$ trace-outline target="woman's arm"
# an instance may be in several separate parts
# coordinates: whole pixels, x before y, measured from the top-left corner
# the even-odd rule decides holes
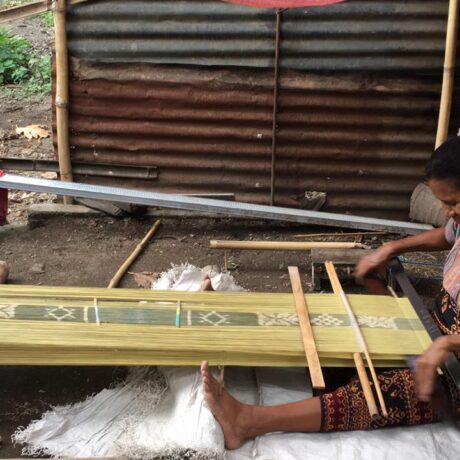
[[[369,272],[378,271],[384,269],[390,258],[401,253],[417,251],[437,251],[450,249],[452,245],[446,240],[444,227],[436,229],[430,230],[417,235],[386,243],[370,254],[362,258],[357,264],[355,274],[357,278],[364,278]]]
[[[418,358],[415,374],[416,393],[419,399],[423,401],[429,401],[433,392],[437,373],[437,368],[444,363],[447,358],[449,353],[453,351],[460,351],[460,334],[454,334],[441,337],[435,340],[425,353]]]

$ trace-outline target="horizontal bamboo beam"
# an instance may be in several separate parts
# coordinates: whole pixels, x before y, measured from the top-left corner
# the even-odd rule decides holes
[[[42,0],[39,1],[15,7],[0,11],[0,24],[16,20],[25,18],[51,10],[53,1],[51,0]],[[89,0],[67,0],[69,5],[81,3],[88,1]]]
[[[302,242],[270,241],[238,241],[216,240],[210,240],[210,248],[217,249],[235,249],[258,250],[287,250],[304,251],[319,248],[326,249],[349,249],[366,248],[366,246],[360,243],[348,242]]]

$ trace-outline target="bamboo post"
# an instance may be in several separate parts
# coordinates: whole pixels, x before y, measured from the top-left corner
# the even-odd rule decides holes
[[[70,158],[69,131],[69,117],[68,113],[69,95],[69,78],[66,21],[66,0],[55,0],[53,4],[55,32],[56,66],[56,93],[55,98],[57,133],[57,145],[59,165],[59,169],[61,180],[71,182],[73,181],[72,168]],[[74,198],[65,196],[64,195],[63,200],[65,204],[72,204]]]
[[[117,286],[127,270],[134,261],[147,245],[152,236],[156,233],[162,221],[157,220],[142,240],[122,265],[111,280],[107,288],[113,288],[117,287]]]
[[[453,92],[456,57],[457,34],[458,20],[458,0],[450,0],[448,14],[446,36],[446,45],[443,72],[443,78],[437,131],[435,148],[438,148],[447,138],[448,134]]]
[[[325,389],[325,383],[320,363],[312,327],[309,318],[307,305],[301,283],[298,267],[290,266],[289,265],[288,270],[298,317],[307,361],[313,389]]]
[[[309,250],[318,248],[325,249],[350,249],[365,248],[364,244],[351,242],[305,242],[267,241],[241,241],[219,240],[210,240],[210,248],[215,249],[235,249],[258,250],[292,250],[296,251]]]
[[[361,351],[365,356],[374,384],[383,415],[387,418],[388,414],[374,366],[372,361],[363,335],[360,328],[347,297],[340,283],[333,263],[326,260],[325,265],[334,293],[338,294],[346,310],[357,339]],[[372,417],[376,415],[372,402],[373,397],[369,382],[364,367],[360,353],[354,353],[354,358],[358,372],[358,377],[363,379],[364,384],[363,389],[366,401],[368,404],[369,411]],[[372,394],[371,404],[368,403],[368,399]]]
[[[272,137],[271,160],[271,169],[270,192],[270,205],[274,207],[275,201],[275,183],[276,175],[275,171],[276,167],[277,133],[278,100],[279,84],[280,62],[281,31],[282,10],[278,9],[276,13],[276,25],[275,48],[274,76],[273,99],[272,128]]]

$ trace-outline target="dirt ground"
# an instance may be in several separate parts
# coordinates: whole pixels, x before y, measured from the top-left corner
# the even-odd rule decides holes
[[[152,225],[152,219],[119,218],[60,218],[47,219],[33,229],[4,227],[0,231],[0,257],[11,265],[10,283],[35,285],[106,286],[115,272]],[[74,403],[107,386],[124,372],[124,368],[102,367],[45,367],[5,366],[0,368],[1,389],[0,408],[0,434],[3,440],[0,458],[20,457],[20,447],[11,445],[10,437],[18,426],[25,426],[53,405]],[[308,227],[290,227],[223,219],[163,218],[161,227],[154,239],[130,269],[133,272],[160,272],[169,269],[171,265],[186,262],[202,267],[211,264],[225,267],[224,251],[209,249],[209,239],[294,240],[294,234],[333,230]],[[232,251],[227,252],[227,264],[238,283],[250,291],[289,292],[290,288],[287,272],[287,265],[297,265],[301,271],[304,289],[309,291],[311,266],[308,252]],[[126,275],[120,287],[137,288],[132,275]],[[372,246],[380,244],[382,240],[375,237],[365,237],[363,242]],[[37,264],[41,269],[42,273],[36,273]]]

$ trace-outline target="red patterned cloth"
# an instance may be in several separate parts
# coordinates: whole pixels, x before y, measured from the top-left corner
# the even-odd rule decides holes
[[[295,8],[313,6],[322,6],[337,3],[344,1],[345,0],[222,0],[229,3],[238,4],[248,6],[260,8]]]
[[[408,369],[394,369],[379,373],[378,378],[388,412],[388,418],[380,417],[371,420],[359,379],[355,377],[346,384],[329,393],[320,395],[322,418],[321,430],[325,432],[375,429],[385,427],[418,425],[440,421],[439,417],[433,410],[430,404],[419,401],[415,394],[413,373]],[[456,303],[445,290],[442,290],[436,302],[433,317],[444,334],[459,333],[460,314]],[[443,382],[446,392],[449,396],[454,410],[460,417],[460,391],[449,378],[445,377]]]

